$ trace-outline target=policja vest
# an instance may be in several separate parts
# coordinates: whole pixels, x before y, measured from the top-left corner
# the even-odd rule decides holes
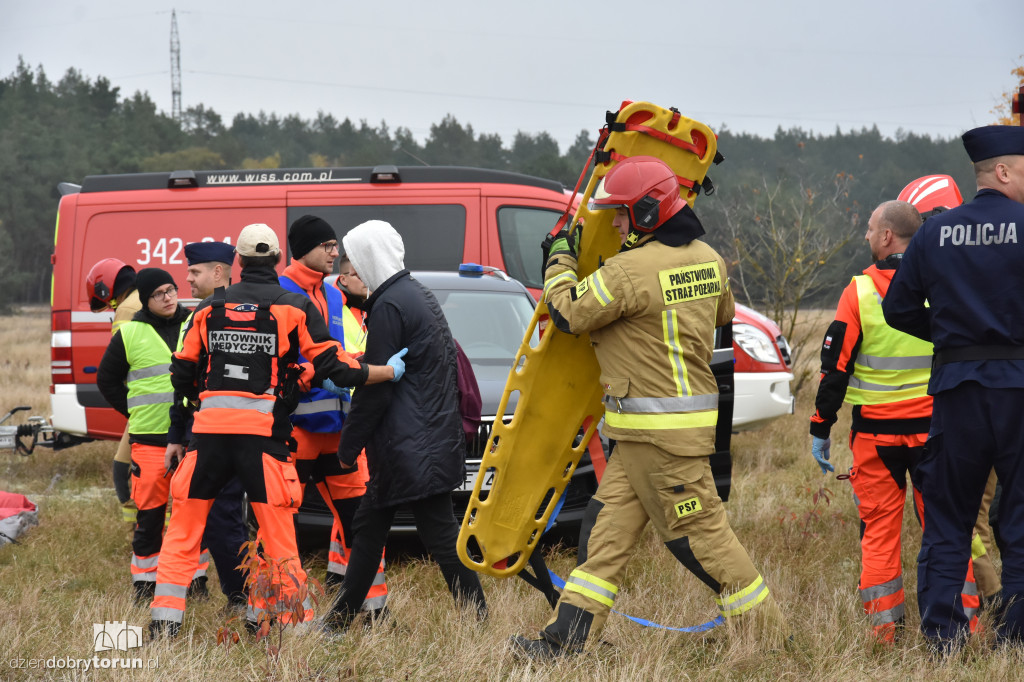
[[[291,417],[292,424],[307,431],[317,433],[336,433],[341,431],[344,421],[344,415],[348,412],[351,400],[350,393],[347,389],[344,397],[340,397],[328,390],[312,386],[309,392],[302,394]],[[331,337],[340,342],[343,348],[347,350],[343,313],[346,309],[341,292],[333,286],[322,286],[327,304],[328,316],[325,320]],[[290,291],[306,296],[306,294],[298,284],[288,277],[282,275],[279,279],[281,286]],[[298,363],[308,362],[300,353]]]
[[[882,298],[869,275],[853,276],[857,289],[862,339],[844,401],[852,405],[878,405],[926,396],[931,367],[933,348],[931,343],[896,330],[889,326],[884,319],[881,304]]]
[[[174,399],[169,370],[172,352],[167,344],[150,324],[134,320],[122,324],[120,331],[130,369],[126,378],[130,434],[166,434],[170,423],[168,408]]]

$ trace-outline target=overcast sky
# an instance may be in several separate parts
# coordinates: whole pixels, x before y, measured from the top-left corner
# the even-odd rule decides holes
[[[709,125],[770,137],[779,125],[827,134],[877,125],[885,136],[901,129],[948,138],[993,120],[991,111],[1014,84],[1010,71],[1024,60],[1024,3],[1019,0],[864,0],[838,3],[737,0],[613,2],[411,0],[327,1],[278,0],[150,2],[146,0],[0,0],[0,78],[11,75],[20,56],[33,68],[41,65],[54,82],[72,66],[91,79],[104,75],[127,96],[141,89],[167,114],[172,109],[170,55],[171,9],[176,10],[179,37],[183,108],[202,104],[218,112],[228,126],[235,114],[264,112],[312,118],[321,110],[338,118],[408,128],[420,142],[449,113],[478,133],[498,134],[508,147],[517,131],[552,133],[564,151],[581,129],[595,131],[603,124],[603,112],[630,98],[673,107]]]

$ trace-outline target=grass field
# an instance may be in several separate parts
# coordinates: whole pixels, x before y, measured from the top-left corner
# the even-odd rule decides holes
[[[277,667],[268,672],[265,646],[243,639],[230,649],[216,644],[216,632],[225,621],[223,596],[214,588],[210,601],[190,605],[181,637],[124,652],[93,653],[93,624],[112,620],[143,627],[150,621],[147,609],[134,606],[130,597],[130,531],[121,521],[109,474],[113,443],[94,442],[56,453],[41,448],[29,457],[0,451],[0,488],[25,494],[39,505],[39,524],[14,545],[0,547],[0,679],[239,680],[273,678],[284,680],[741,680],[1020,680],[1023,657],[1020,650],[988,650],[979,640],[953,661],[932,661],[917,632],[915,557],[920,535],[908,506],[904,578],[908,603],[906,636],[895,648],[875,649],[867,637],[856,588],[859,571],[858,521],[847,482],[830,479],[825,483],[809,453],[806,418],[812,410],[812,386],[799,395],[796,413],[759,431],[735,436],[733,498],[727,506],[731,522],[789,619],[796,640],[791,651],[767,652],[719,627],[701,636],[641,627],[613,613],[598,645],[585,654],[552,665],[515,662],[504,646],[510,635],[535,632],[550,613],[541,595],[520,580],[483,578],[491,619],[481,625],[455,611],[436,567],[415,556],[390,557],[388,581],[396,628],[354,629],[339,642],[311,633],[287,634]],[[671,626],[692,626],[717,615],[710,591],[678,565],[649,531],[641,541],[615,606],[619,611]],[[41,310],[2,320],[0,345],[4,350],[0,414],[16,404],[32,405],[34,414],[47,414],[49,377],[48,316]],[[140,659],[143,669],[85,671],[44,667],[92,657],[98,662],[124,657]],[[549,549],[550,566],[564,577],[574,565],[574,550]],[[850,454],[841,442],[849,421],[837,425],[833,457],[840,472],[849,466]],[[317,578],[323,578],[324,558],[309,556],[307,566]],[[813,497],[823,482],[834,495],[831,504]]]

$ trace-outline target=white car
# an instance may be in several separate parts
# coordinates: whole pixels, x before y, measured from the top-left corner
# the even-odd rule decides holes
[[[733,342],[735,357],[734,371],[735,397],[732,426],[735,431],[756,429],[781,416],[793,413],[795,400],[790,391],[790,383],[794,377],[790,367],[791,355],[789,344],[776,324],[769,318],[737,302],[733,326]]]

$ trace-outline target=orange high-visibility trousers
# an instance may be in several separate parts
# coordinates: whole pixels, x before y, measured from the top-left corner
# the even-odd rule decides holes
[[[850,434],[850,447],[853,454],[853,466],[850,471],[850,478],[861,522],[862,567],[859,588],[865,614],[869,616],[874,635],[881,641],[894,642],[897,627],[903,623],[905,603],[901,559],[901,538],[908,473],[911,480],[915,512],[919,522],[923,517],[923,500],[915,482],[917,463],[922,453],[927,434],[898,435],[857,433]],[[973,566],[969,563],[962,596],[965,609],[971,622],[971,631],[975,629],[979,604],[978,592],[974,581]]]
[[[131,443],[131,498],[138,510],[135,520],[132,543],[131,575],[134,583],[155,582],[165,526],[166,511],[169,498],[170,477],[166,475],[164,464],[165,447],[135,443]],[[194,565],[190,579],[205,577],[209,564],[209,554],[204,548],[198,560],[198,566]]]
[[[296,442],[295,465],[304,494],[306,484],[311,482],[315,485],[334,518],[329,548],[326,584],[342,583],[347,570],[352,538],[352,522],[360,500],[365,492],[368,475],[365,453],[360,453],[357,459],[355,470],[342,468],[337,455],[340,433],[323,433],[311,432],[297,426],[293,428],[292,436]],[[387,590],[384,569],[384,559],[382,555],[376,576],[361,610],[376,610],[386,606]]]
[[[272,580],[284,597],[294,596],[307,579],[299,561],[295,537],[293,517],[301,501],[301,491],[293,461],[286,444],[263,436],[195,433],[192,444],[171,483],[172,517],[165,538],[158,569],[155,597],[151,605],[152,620],[181,624],[185,609],[185,597],[190,578],[190,566],[195,566],[208,513],[214,498],[231,477],[238,476],[246,492],[260,526],[265,558],[279,562],[292,577],[275,573]],[[247,619],[255,624],[262,612],[277,605],[265,603],[250,591]],[[313,618],[312,608],[308,598],[303,604],[303,621]],[[292,620],[289,614],[281,614],[283,623]]]

